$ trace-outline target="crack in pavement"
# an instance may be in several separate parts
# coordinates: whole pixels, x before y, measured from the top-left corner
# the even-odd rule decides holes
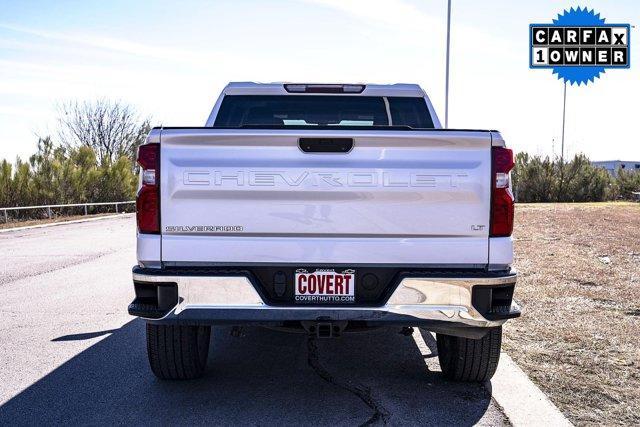
[[[372,395],[371,389],[362,385],[352,383],[346,380],[341,380],[336,378],[323,367],[319,360],[318,349],[316,342],[315,337],[309,336],[307,343],[308,356],[307,360],[308,364],[323,380],[344,390],[353,394],[375,412],[372,415],[368,420],[361,424],[361,426],[367,426],[382,422],[383,425],[387,425],[387,421],[390,414],[381,403],[377,402]]]

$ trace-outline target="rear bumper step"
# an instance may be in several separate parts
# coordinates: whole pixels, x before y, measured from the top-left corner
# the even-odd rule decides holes
[[[370,326],[388,324],[429,327],[435,331],[453,329],[482,329],[501,325],[506,319],[520,316],[520,308],[512,298],[517,275],[514,270],[492,273],[475,271],[465,274],[457,270],[445,271],[401,271],[389,282],[387,295],[384,300],[373,305],[351,304],[320,306],[269,303],[254,274],[250,270],[234,269],[221,270],[181,269],[162,270],[133,267],[133,278],[136,297],[129,307],[129,314],[160,323],[236,324],[253,324],[278,325],[284,322],[359,322]]]

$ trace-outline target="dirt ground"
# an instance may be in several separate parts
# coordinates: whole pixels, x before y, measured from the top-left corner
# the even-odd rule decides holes
[[[503,347],[542,389],[573,423],[583,425],[640,424],[640,203],[603,203],[599,204],[552,204],[518,205],[516,209],[515,241],[516,267],[520,274],[515,298],[523,304],[524,312],[521,318],[507,323]]]

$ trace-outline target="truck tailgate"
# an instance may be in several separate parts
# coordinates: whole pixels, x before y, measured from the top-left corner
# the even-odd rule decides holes
[[[168,265],[245,265],[259,263],[343,265],[379,264],[480,266],[488,263],[488,235],[490,208],[491,132],[481,131],[405,131],[229,130],[210,128],[173,128],[161,130],[161,260]],[[354,148],[346,153],[305,153],[298,147],[300,138],[353,138]]]

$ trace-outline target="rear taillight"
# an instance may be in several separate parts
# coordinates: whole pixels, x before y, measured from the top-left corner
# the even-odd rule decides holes
[[[514,159],[512,150],[502,147],[492,147],[492,182],[491,205],[490,237],[506,237],[512,235],[514,215],[514,198],[511,191],[510,172],[514,165]]]
[[[147,233],[156,234],[160,233],[160,199],[159,194],[160,180],[160,146],[157,142],[149,144],[141,145],[138,149],[137,163],[141,166],[141,186],[138,192],[136,202],[136,211],[138,231],[141,233]]]

